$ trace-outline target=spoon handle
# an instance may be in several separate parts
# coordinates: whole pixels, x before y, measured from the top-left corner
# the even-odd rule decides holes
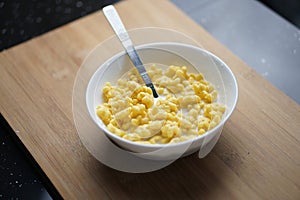
[[[110,5],[103,8],[103,12],[108,21],[124,47],[131,60],[137,69],[142,78],[147,86],[151,88],[154,98],[158,97],[158,95],[150,78],[141,60],[138,55],[130,38],[115,8],[111,5]]]

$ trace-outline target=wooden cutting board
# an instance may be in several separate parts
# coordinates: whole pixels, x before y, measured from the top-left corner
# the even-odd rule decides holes
[[[129,0],[120,2],[116,6],[128,29],[153,26],[175,29],[193,38],[226,62],[236,75],[239,87],[239,98],[236,110],[225,126],[219,141],[211,153],[204,159],[199,159],[196,154],[180,159],[166,168],[151,173],[135,174],[120,172],[109,168],[97,161],[85,148],[80,141],[74,125],[72,113],[72,91],[76,73],[87,54],[98,44],[114,34],[100,11],[59,28],[41,36],[2,52],[0,56],[0,111],[61,194],[66,199],[300,199],[300,106],[255,72],[240,59],[219,43],[202,28],[184,14],[169,1],[155,0]]]

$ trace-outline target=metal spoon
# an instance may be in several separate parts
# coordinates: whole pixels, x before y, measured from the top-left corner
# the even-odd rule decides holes
[[[154,98],[155,98],[159,97],[150,78],[141,60],[138,55],[132,42],[116,10],[113,5],[110,5],[103,8],[103,12],[108,21],[124,47],[132,62],[134,64],[145,83],[147,87],[150,87],[152,91]]]

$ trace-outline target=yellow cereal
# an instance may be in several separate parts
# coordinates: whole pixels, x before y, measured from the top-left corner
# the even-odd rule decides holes
[[[128,133],[130,134],[126,134],[122,136],[123,138],[131,141],[140,141],[141,139],[141,138],[138,134]]]
[[[142,116],[146,116],[147,112],[146,114],[146,108],[144,104],[139,104],[129,107],[131,108],[130,111],[130,117],[133,118],[134,118],[140,115]]]
[[[190,129],[192,127],[192,123],[186,119],[181,119],[180,122],[180,127],[186,129]]]
[[[176,77],[180,78],[181,80],[185,80],[186,78],[184,73],[183,70],[179,69],[177,70],[176,71]]]
[[[196,135],[185,135],[180,137],[179,138],[181,142],[183,141],[186,141],[192,139],[196,137]]]
[[[162,126],[161,132],[162,136],[168,138],[172,138],[172,137],[181,135],[181,130],[179,128],[177,123],[176,122],[168,121],[166,122],[169,122]]]
[[[166,70],[165,75],[169,77],[173,77],[176,73],[176,70],[180,67],[173,66],[171,66]]]
[[[205,117],[201,117],[198,122],[198,130],[202,129],[207,130],[208,130],[210,123],[211,120],[210,119]]]
[[[167,115],[166,119],[170,121],[178,122],[179,120],[179,118],[176,114],[172,113],[167,113]]]
[[[175,93],[179,93],[183,91],[184,89],[184,85],[179,83],[178,84],[174,84],[167,86],[167,89],[171,91],[171,92],[177,94]]]
[[[142,126],[137,127],[136,131],[135,129],[136,135],[137,133],[139,137],[142,138],[148,138],[152,136],[152,134],[148,127],[149,126],[144,125]]]
[[[100,105],[96,110],[96,112],[98,116],[104,123],[106,126],[109,123],[112,118],[111,112],[110,111],[108,107],[104,106],[102,106]]]
[[[170,142],[170,138],[162,138],[160,141],[161,144],[165,144]]]
[[[147,71],[155,85],[160,98],[154,100],[151,88],[145,86],[138,72],[135,68],[129,71],[127,75],[117,81],[116,85],[107,82],[103,88],[102,93],[105,103],[96,107],[96,113],[111,132],[125,139],[143,144],[161,144],[176,143],[192,139],[199,135],[201,135],[217,126],[221,121],[222,117],[226,110],[225,105],[216,103],[218,95],[212,84],[205,80],[203,74],[199,73],[188,73],[186,66],[181,67],[172,65],[165,69],[158,68],[154,65]]]
[[[108,130],[112,132],[121,137],[123,137],[125,135],[125,131],[122,130],[111,124],[108,124],[107,126]]]
[[[203,80],[203,75],[204,74],[200,73],[196,75],[195,79],[198,81]]]
[[[202,135],[207,131],[205,129],[201,128],[200,130],[199,128],[198,135]]]
[[[169,143],[177,143],[181,142],[180,138],[177,137],[172,139],[171,140]]]
[[[160,95],[162,95],[164,92],[164,88],[160,87],[156,89],[157,93]]]
[[[193,95],[189,96],[182,96],[178,98],[179,102],[181,108],[186,108],[188,105],[195,104],[199,103],[201,99],[197,96],[196,95]]]
[[[150,143],[152,144],[156,144],[160,142],[162,138],[162,136],[157,135],[155,136],[150,139],[149,140]]]
[[[145,96],[141,99],[141,103],[142,103],[148,108],[149,108],[153,105],[154,101],[153,95],[149,96],[151,95],[147,95]]]
[[[188,129],[187,133],[191,135],[198,135],[198,131],[194,129]]]

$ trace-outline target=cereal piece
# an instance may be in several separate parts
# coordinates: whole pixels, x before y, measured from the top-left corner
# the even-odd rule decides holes
[[[152,94],[150,96],[147,92],[146,94],[148,95],[145,95],[145,96],[141,98],[141,103],[143,104],[148,108],[150,108],[154,103],[154,98]]]
[[[166,100],[168,100],[168,101],[173,103],[177,105],[179,104],[179,103],[178,99],[171,95],[167,95],[169,96],[166,96]]]
[[[177,137],[172,139],[171,140],[169,143],[177,143],[181,142],[180,138]]]
[[[189,120],[185,119],[181,119],[180,122],[180,127],[186,129],[190,129],[192,126],[192,124]]]
[[[190,82],[186,80],[185,80],[183,81],[182,82],[182,83],[185,87],[190,85]]]
[[[135,91],[136,89],[141,87],[141,85],[135,81],[128,81],[127,86],[130,91]]]
[[[133,90],[132,90],[133,92],[131,96],[132,99],[136,99],[139,97],[137,97],[140,93],[144,93],[145,96],[145,93],[151,94],[152,96],[152,91],[149,87],[145,86],[140,86],[142,87],[137,87]]]
[[[173,138],[172,137],[181,135],[181,130],[179,128],[177,123],[175,122],[167,121],[167,123],[163,125],[162,130],[161,128],[161,133],[163,137],[169,138]]]
[[[226,106],[221,104],[214,103],[215,106],[216,104],[216,109],[223,114],[226,110]]]
[[[171,66],[166,70],[165,75],[169,77],[173,77],[176,73],[177,69],[178,69],[180,68],[175,66]]]
[[[215,99],[216,101],[217,96],[217,92],[215,91],[211,91],[213,92],[209,93],[205,91],[203,92],[204,94],[203,100],[207,103],[212,103]]]
[[[116,113],[121,111],[129,107],[129,99],[115,99],[115,100],[111,98],[108,102],[111,108],[112,113]]]
[[[188,76],[188,78],[192,78],[194,80],[199,81],[203,80],[203,74],[201,73],[196,74],[192,73],[191,72]]]
[[[206,130],[202,128],[198,130],[198,135],[203,135],[206,131]]]
[[[160,141],[161,144],[166,144],[170,142],[170,138],[162,138]]]
[[[130,116],[131,118],[135,118],[140,115],[142,116],[146,116],[147,115],[146,110],[146,108],[144,104],[139,104],[132,106],[130,109]]]
[[[172,80],[171,78],[163,75],[163,76],[157,79],[156,82],[159,86],[159,87],[163,87],[163,88],[167,87]]]
[[[148,138],[152,136],[153,135],[151,131],[148,129],[148,125],[142,125],[144,126],[139,126],[135,129],[135,133],[139,135],[140,138]]]
[[[197,118],[199,114],[200,108],[199,110],[195,110],[198,108],[194,109],[196,108],[192,108],[188,113],[187,115],[191,116],[195,119],[197,119]],[[196,105],[198,105],[197,103]]]
[[[140,141],[141,139],[141,137],[137,134],[133,133],[129,133],[122,136],[125,140],[126,139],[132,141]]]
[[[179,119],[177,115],[175,115],[177,114],[173,112],[171,113],[167,113],[166,121],[167,120],[177,122],[179,121]]]
[[[125,109],[117,113],[114,114],[116,115],[114,115],[117,122],[120,123],[121,123],[127,120],[127,122],[130,118],[129,119],[130,109],[128,108]]]
[[[164,92],[164,88],[160,87],[156,88],[157,93],[160,95],[162,95]]]
[[[209,127],[210,123],[211,120],[208,118],[204,117],[200,117],[199,121],[198,122],[198,130],[203,129],[207,131]]]
[[[136,117],[138,118],[135,118],[131,119],[132,124],[136,125],[137,126],[149,123],[149,118],[147,117],[143,117],[140,115],[138,116]]]
[[[205,104],[203,110],[203,115],[208,118],[211,118],[212,105],[210,104]]]
[[[167,117],[167,112],[165,110],[161,109],[157,106],[154,107],[150,109],[149,108],[148,115],[150,120],[153,121],[158,121],[165,120]]]
[[[122,88],[126,87],[127,83],[126,81],[122,79],[118,79],[117,81],[117,85],[121,87]]]
[[[180,69],[176,70],[176,72],[174,78],[179,78],[181,80],[186,80],[186,75],[182,69]]]
[[[99,105],[101,106],[97,107],[96,112],[98,116],[103,122],[106,126],[109,123],[112,118],[111,112],[108,107],[104,105]]]
[[[153,137],[149,139],[149,142],[152,144],[156,144],[160,142],[162,138],[162,136],[156,135],[157,136],[153,136]]]
[[[196,135],[186,135],[179,137],[179,138],[181,142],[185,141],[190,140],[196,137]]]
[[[125,131],[122,130],[118,128],[110,123],[110,124],[107,125],[108,130],[117,135],[121,137],[123,137],[125,135]]]
[[[111,98],[113,97],[113,93],[111,92],[114,88],[111,84],[110,82],[107,82],[103,88],[103,96],[106,101]]]
[[[198,131],[196,129],[190,128],[192,129],[188,129],[187,133],[190,135],[198,135]]]
[[[173,93],[176,94],[182,92],[184,89],[184,85],[179,83],[180,84],[173,84],[166,87]]]
[[[163,125],[164,120],[163,122],[163,120],[159,121],[152,121],[150,122],[148,127],[152,134],[154,135],[159,133],[160,132]]]
[[[213,129],[215,127],[220,123],[221,119],[220,115],[215,115],[211,121],[209,126],[208,129],[209,130]]]
[[[197,96],[196,95],[193,95],[189,96],[182,96],[178,98],[179,102],[181,108],[186,108],[188,105],[195,104],[199,103],[201,99]]]

